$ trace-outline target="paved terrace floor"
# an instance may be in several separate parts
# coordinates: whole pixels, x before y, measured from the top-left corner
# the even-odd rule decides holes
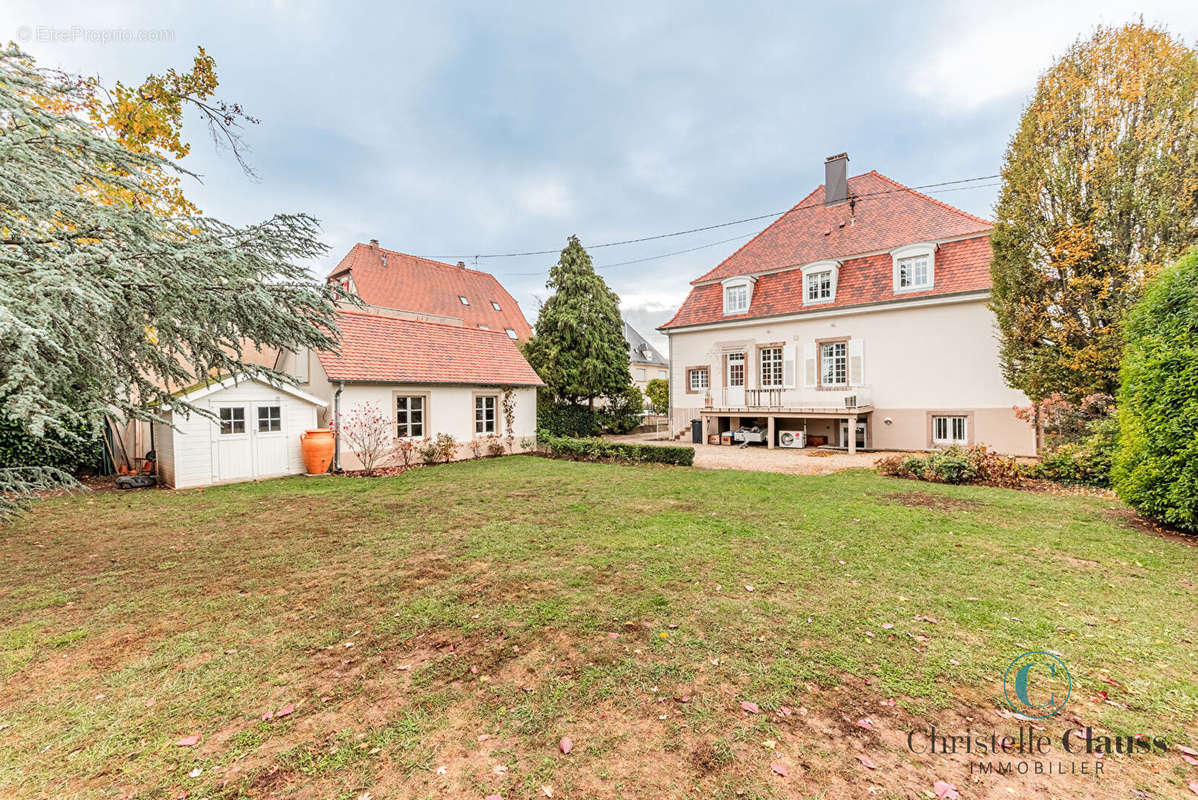
[[[799,449],[767,448],[763,446],[752,446],[745,448],[734,446],[699,444],[692,445],[689,441],[664,441],[657,439],[658,434],[632,434],[621,436],[607,436],[609,440],[664,445],[674,444],[693,446],[696,452],[694,466],[712,469],[735,469],[792,474],[826,474],[852,468],[871,468],[877,459],[894,453],[890,451],[861,452],[851,455],[846,453],[809,448]]]

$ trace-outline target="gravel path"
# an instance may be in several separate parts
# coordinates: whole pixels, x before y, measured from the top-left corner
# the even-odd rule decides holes
[[[739,447],[702,444],[692,445],[687,441],[657,441],[652,434],[633,434],[622,436],[608,436],[613,441],[618,441],[665,445],[674,444],[693,446],[696,452],[694,466],[711,469],[734,469],[792,474],[826,474],[850,468],[871,468],[878,458],[894,454],[889,451],[875,451],[850,455],[845,453],[808,448],[799,450],[776,448],[771,450],[761,446]]]

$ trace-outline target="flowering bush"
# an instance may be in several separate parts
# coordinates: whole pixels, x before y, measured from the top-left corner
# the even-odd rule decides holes
[[[366,475],[370,475],[378,463],[387,457],[392,447],[391,420],[377,403],[367,402],[353,406],[336,420],[333,427],[336,433],[359,460]]]

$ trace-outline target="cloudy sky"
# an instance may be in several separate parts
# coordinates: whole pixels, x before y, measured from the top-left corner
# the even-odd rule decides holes
[[[247,179],[229,153],[214,148],[200,119],[188,119],[193,151],[184,164],[202,176],[188,193],[206,213],[244,224],[281,211],[306,211],[321,218],[330,253],[318,272],[335,263],[352,243],[375,238],[391,249],[473,263],[473,256],[558,248],[575,232],[586,246],[683,230],[785,210],[822,182],[824,156],[847,150],[851,175],[874,169],[911,186],[993,175],[1036,78],[1073,39],[1100,23],[1115,24],[1142,16],[1193,43],[1198,37],[1198,5],[1191,1],[979,3],[974,11],[962,3],[630,3],[272,2],[57,2],[5,0],[3,39],[17,41],[45,65],[133,84],[168,67],[187,68],[198,44],[216,58],[222,99],[238,102],[262,122],[244,132],[258,180]],[[646,335],[672,315],[692,279],[715,265],[767,223],[755,222],[638,244],[591,249],[594,262],[621,297],[628,320]],[[478,266],[496,274],[534,322],[551,257],[479,258]],[[974,213],[989,215],[997,190],[994,180],[934,195]]]

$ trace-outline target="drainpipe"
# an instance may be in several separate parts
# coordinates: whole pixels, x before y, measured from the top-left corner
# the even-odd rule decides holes
[[[334,419],[335,437],[334,442],[335,446],[334,451],[334,472],[341,473],[340,452],[340,433],[339,429],[340,415],[340,401],[342,392],[344,388],[344,381],[340,381],[334,396]]]

